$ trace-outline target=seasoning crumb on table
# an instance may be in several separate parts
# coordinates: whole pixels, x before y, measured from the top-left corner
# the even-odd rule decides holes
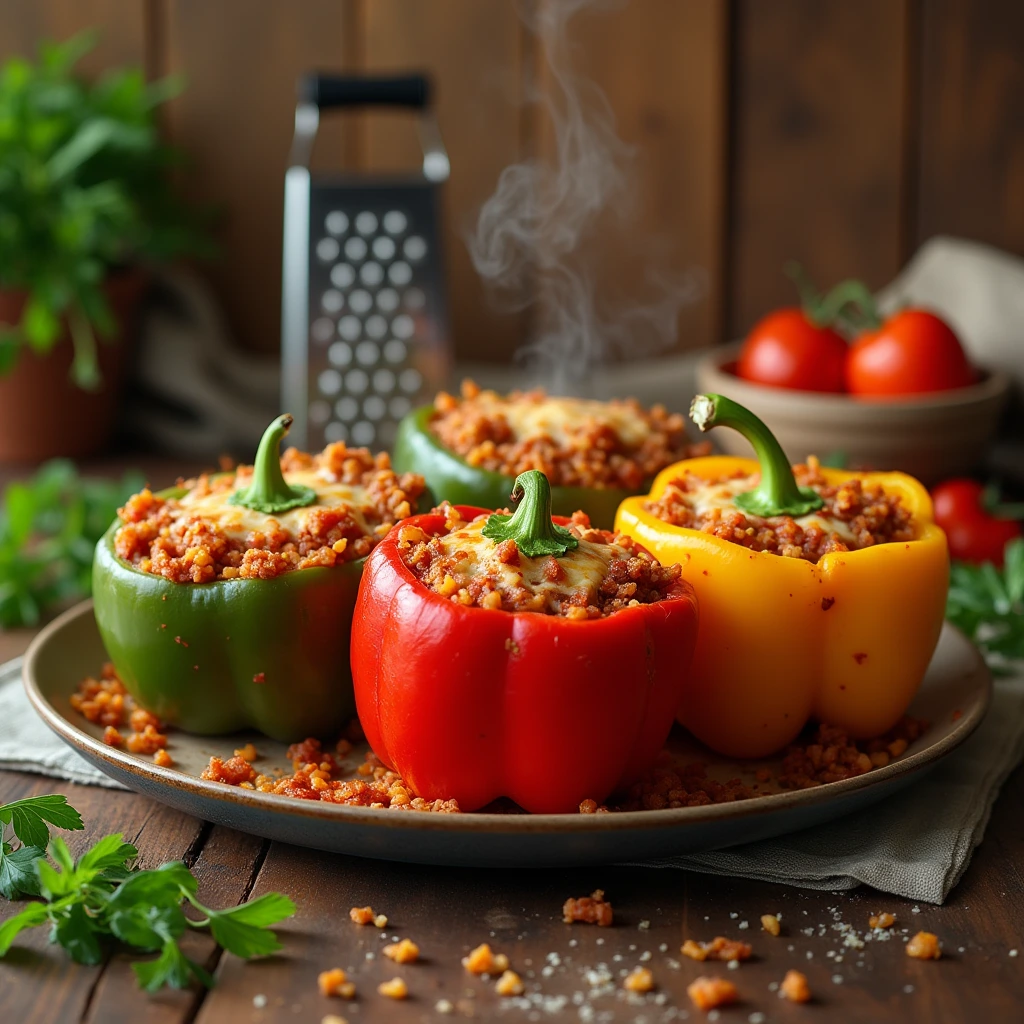
[[[504,953],[494,954],[489,944],[483,943],[472,950],[467,956],[462,958],[462,965],[471,973],[479,975],[486,974],[500,974],[509,969],[509,959]]]
[[[563,921],[570,924],[575,922],[588,923],[593,923],[603,927],[611,926],[613,922],[613,906],[604,899],[604,890],[594,890],[590,897],[572,898],[567,899],[563,906]]]
[[[328,1014],[321,1019],[321,1024],[349,1024],[346,1019],[334,1014]]]
[[[627,975],[623,982],[623,987],[629,991],[637,993],[646,993],[650,991],[654,988],[654,980],[652,972],[648,968],[642,967],[636,967]]]
[[[407,964],[416,962],[419,956],[419,948],[417,944],[407,938],[399,942],[386,945],[383,950],[384,955],[397,963]]]
[[[763,930],[776,937],[780,935],[781,930],[780,919],[778,915],[767,914],[761,916],[760,920]]]
[[[338,997],[352,1000],[355,994],[355,985],[347,979],[346,972],[340,968],[335,968],[320,973],[318,977],[318,985],[321,995],[328,997]]]
[[[802,1003],[808,1002],[812,997],[806,976],[801,972],[794,970],[789,970],[785,976],[779,988],[779,995],[793,1002]]]
[[[873,929],[883,929],[891,927],[896,923],[896,918],[892,913],[884,912],[877,915],[872,915],[869,919],[869,926]]]
[[[752,945],[736,940],[727,939],[722,936],[717,936],[710,943],[698,942],[690,939],[686,940],[681,948],[681,954],[698,961],[714,960],[727,961],[744,961],[750,958],[752,951]]]
[[[378,993],[389,998],[396,1000],[403,1000],[407,998],[409,993],[408,988],[404,980],[397,976],[389,981],[383,982],[378,986]]]
[[[921,960],[936,959],[941,958],[941,946],[936,935],[925,931],[920,931],[913,936],[906,945],[906,956]]]
[[[505,997],[517,996],[523,993],[524,987],[520,976],[514,971],[506,969],[498,980],[495,986],[495,990],[498,995]]]
[[[687,993],[691,1000],[698,1009],[706,1011],[714,1009],[720,1006],[730,1005],[738,1001],[739,996],[737,988],[733,983],[721,978],[700,976],[687,986]]]

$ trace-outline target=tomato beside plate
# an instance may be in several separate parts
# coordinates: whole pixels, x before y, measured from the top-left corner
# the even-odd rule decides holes
[[[778,310],[765,317],[751,330],[741,351],[737,365],[737,375],[743,379],[770,387],[822,392],[841,392],[844,388],[847,343],[832,327],[816,325],[802,309],[793,307]]]

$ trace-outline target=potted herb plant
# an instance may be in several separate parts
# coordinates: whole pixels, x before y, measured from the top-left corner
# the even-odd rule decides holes
[[[77,456],[99,449],[111,434],[135,314],[147,280],[146,269],[165,259],[206,248],[194,217],[174,198],[170,173],[178,155],[158,138],[155,109],[178,90],[173,80],[147,84],[141,69],[115,70],[90,83],[75,72],[75,63],[93,44],[92,34],[82,34],[60,44],[43,43],[35,63],[16,56],[0,68],[0,461],[35,461],[56,455]]]

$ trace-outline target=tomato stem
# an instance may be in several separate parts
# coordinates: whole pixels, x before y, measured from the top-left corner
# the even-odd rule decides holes
[[[278,513],[315,503],[318,496],[313,489],[304,485],[290,485],[285,481],[280,464],[280,444],[293,422],[293,416],[285,414],[274,420],[265,431],[260,442],[254,462],[252,481],[249,487],[235,491],[228,500],[230,504],[269,514]]]
[[[721,395],[715,394],[698,394],[693,400],[690,411],[690,417],[703,433],[717,426],[731,427],[743,435],[752,445],[760,465],[761,482],[753,490],[740,493],[734,499],[737,507],[746,512],[763,517],[800,516],[820,509],[824,503],[822,498],[810,488],[802,488],[797,483],[788,460],[778,441],[764,423],[747,408]]]
[[[522,554],[534,558],[550,555],[560,557],[578,547],[578,539],[567,529],[554,523],[552,519],[550,485],[545,475],[536,469],[521,474],[517,477],[510,498],[521,503],[513,515],[495,513],[489,517],[482,531],[484,536],[496,542],[513,539]]]

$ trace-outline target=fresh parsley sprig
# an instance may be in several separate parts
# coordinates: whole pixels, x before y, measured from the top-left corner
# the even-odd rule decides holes
[[[35,863],[45,856],[45,849],[49,841],[49,825],[66,830],[81,830],[84,826],[80,814],[69,805],[64,795],[51,794],[42,796],[26,798],[0,807],[0,893],[9,900],[21,895],[39,895],[40,891]],[[13,834],[8,841],[8,831]],[[14,838],[20,844],[16,848]]]
[[[1024,659],[1024,539],[1019,538],[1006,545],[1003,570],[999,570],[989,563],[976,566],[958,562],[952,565],[950,587],[947,600],[947,619],[957,626],[980,647],[995,671],[1004,671],[1010,662]]]
[[[223,911],[204,906],[197,898],[198,882],[185,864],[173,861],[153,870],[134,870],[137,849],[120,835],[105,836],[75,862],[61,837],[48,840],[49,860],[41,848],[48,843],[47,823],[63,828],[82,828],[81,818],[60,796],[29,799],[0,807],[0,821],[10,825],[25,846],[3,852],[13,893],[40,895],[45,902],[29,902],[21,912],[0,925],[0,958],[23,930],[50,924],[52,941],[59,943],[77,963],[98,964],[113,941],[137,951],[159,953],[158,958],[132,964],[140,985],[151,993],[166,985],[179,988],[187,986],[193,977],[208,987],[214,983],[210,973],[184,954],[177,942],[189,928],[208,930],[222,948],[244,959],[272,954],[282,947],[270,927],[295,913],[295,903],[279,893],[272,893]],[[186,902],[201,914],[200,919],[191,919],[184,914]]]

